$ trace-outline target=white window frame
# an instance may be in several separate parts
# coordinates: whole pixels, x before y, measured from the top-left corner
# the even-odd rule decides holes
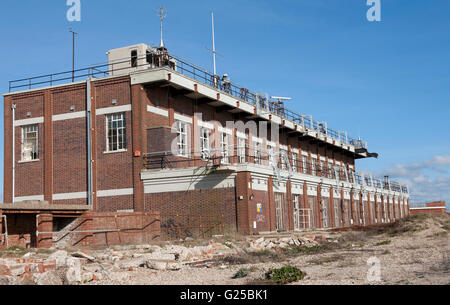
[[[200,129],[200,141],[201,147],[202,159],[208,159],[207,156],[210,157],[210,153],[211,149],[210,144],[210,129],[204,127]]]
[[[320,166],[321,176],[326,177],[328,177],[327,172],[325,172],[326,168],[327,168],[326,163],[326,161],[320,160],[319,163],[320,161]]]
[[[222,157],[221,162],[225,164],[229,164],[229,135],[225,132],[221,132],[220,138],[221,142],[221,151]]]
[[[275,166],[274,158],[274,154],[275,150],[276,147],[271,144],[269,144],[267,145],[268,153],[268,165],[271,166]]]
[[[39,159],[39,125],[37,124],[32,125],[23,126],[22,129],[22,133],[21,152],[21,162],[25,162],[38,161]],[[32,149],[30,159],[26,159],[25,156],[25,152],[24,150],[26,141],[27,141],[26,135],[31,133],[35,133],[36,135]]]
[[[284,152],[288,157],[288,151],[284,149],[280,149],[281,168],[281,170],[287,170],[287,163],[285,157],[284,159],[284,154],[281,154]]]
[[[246,139],[244,138],[240,138],[239,136],[238,141],[238,151],[237,149],[238,157],[238,163],[245,163],[246,161]]]
[[[302,169],[304,174],[307,174],[308,172],[308,160],[307,156],[302,156]]]
[[[311,158],[311,175],[313,175],[317,176],[316,163],[317,159],[315,158]]]
[[[188,124],[184,122],[180,121],[176,121],[177,137],[177,156],[182,157],[189,157],[189,141]]]
[[[255,157],[254,163],[260,165],[262,164],[261,145],[261,143],[259,142],[255,142],[254,147],[254,159]]]
[[[127,145],[126,124],[126,119],[125,112],[121,113],[106,114],[106,152],[119,152],[126,151],[127,149]],[[121,127],[116,127],[117,131],[116,135],[117,139],[117,148],[113,149],[110,148],[110,137],[109,135],[110,129],[109,127],[110,119],[112,120],[111,123],[116,122],[118,122],[122,121],[123,123]],[[122,147],[119,144],[120,130],[123,130]],[[121,116],[121,118],[119,119],[115,119],[113,118],[117,116]]]
[[[299,171],[298,170],[298,153],[294,152],[292,154],[292,170],[295,172]]]

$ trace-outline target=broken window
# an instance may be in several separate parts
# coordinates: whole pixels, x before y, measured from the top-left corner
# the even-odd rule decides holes
[[[245,163],[246,161],[246,142],[245,138],[238,138],[238,162],[241,163]]]
[[[298,165],[298,155],[297,153],[293,153],[292,156],[292,170],[295,172],[299,171],[298,170],[297,163]]]
[[[255,142],[255,152],[254,150],[255,156],[255,164],[259,164],[260,165],[262,160],[261,157],[261,144],[259,142]]]
[[[186,123],[179,121],[178,120],[176,124],[177,128],[177,146],[178,152],[177,150],[178,156],[184,157],[188,157],[188,127]]]
[[[229,163],[229,143],[228,134],[224,132],[221,135],[221,147],[222,157],[221,162],[226,164]]]
[[[137,50],[132,50],[131,53],[131,67],[133,67],[133,68],[138,66],[138,61]]]
[[[22,129],[22,161],[30,161],[37,160],[39,159],[38,142],[38,125],[30,125],[28,126],[24,126]]]
[[[267,148],[268,152],[268,160],[269,166],[275,166],[274,159],[274,154],[275,148],[271,145],[273,144],[268,144]]]
[[[302,156],[302,163],[303,173],[306,174],[308,173],[308,161],[306,156]]]
[[[286,158],[288,155],[286,150],[282,149],[280,151],[281,167],[282,170],[286,170],[287,168],[287,162]]]
[[[202,159],[209,159],[210,157],[210,145],[209,136],[210,130],[207,128],[203,128],[202,127],[200,137],[201,135],[201,145]]]
[[[125,150],[127,145],[126,140],[126,122],[124,113],[115,114],[107,115],[107,151],[110,152]]]

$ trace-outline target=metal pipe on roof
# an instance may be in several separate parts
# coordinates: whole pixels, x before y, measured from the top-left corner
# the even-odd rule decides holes
[[[15,201],[15,114],[16,104],[13,104],[12,107],[12,202],[14,205]]]
[[[92,105],[91,100],[91,78],[88,77],[86,87],[86,111],[87,117],[86,115],[87,121],[87,144],[88,162],[87,160],[88,178],[88,204],[91,210],[93,209],[93,181],[92,168],[93,164],[92,151],[92,133],[91,110]]]

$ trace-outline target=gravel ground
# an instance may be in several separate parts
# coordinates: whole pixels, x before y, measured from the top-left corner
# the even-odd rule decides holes
[[[367,284],[382,285],[450,285],[450,245],[448,235],[450,228],[450,217],[442,215],[419,215],[408,219],[393,227],[386,228],[382,231],[347,231],[343,232],[329,231],[306,232],[303,237],[316,236],[327,239],[313,251],[306,247],[284,250],[250,252],[250,242],[256,243],[259,238],[242,237],[235,239],[223,239],[210,243],[206,241],[190,241],[183,244],[188,248],[212,244],[225,258],[217,258],[216,263],[209,267],[192,267],[184,266],[178,271],[161,271],[142,267],[121,269],[117,264],[122,261],[113,262],[102,257],[119,256],[126,260],[149,252],[149,248],[137,247],[115,247],[101,250],[86,250],[98,260],[91,265],[86,265],[86,268],[98,266],[107,271],[104,276],[95,280],[85,281],[85,285],[240,285],[265,284],[265,275],[269,270],[290,265],[298,268],[307,274],[304,279],[290,285],[363,285]],[[367,264],[370,259],[379,262],[379,281],[369,281],[369,271],[375,267]],[[242,268],[249,270],[248,276],[237,279],[232,278]],[[41,250],[33,256],[44,259],[51,254]],[[167,246],[168,242],[163,242],[159,244]],[[6,259],[2,253],[2,260]]]
[[[188,268],[177,271],[158,271],[142,268],[129,272],[112,272],[110,278],[92,284],[100,285],[104,284],[175,285],[244,285],[264,278],[265,273],[272,268],[278,268],[288,265],[296,266],[307,274],[305,279],[292,285],[363,285],[368,284],[391,285],[450,285],[450,247],[448,235],[448,227],[449,217],[432,217],[418,217],[407,223],[402,225],[396,230],[392,229],[387,233],[374,235],[364,232],[350,232],[338,233],[339,245],[337,249],[328,250],[323,253],[291,256],[279,262],[270,262],[239,265],[225,265],[208,268]],[[380,281],[368,282],[368,273],[369,269],[368,260],[375,257],[380,261]],[[242,268],[248,268],[253,270],[248,277],[239,279],[232,279],[233,275]]]

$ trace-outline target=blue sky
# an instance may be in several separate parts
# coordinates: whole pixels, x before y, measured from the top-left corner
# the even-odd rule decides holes
[[[155,9],[160,5],[167,6],[168,13],[165,29],[165,42],[170,52],[212,70],[212,59],[205,46],[211,47],[211,27],[210,12],[215,11],[217,51],[225,56],[217,58],[218,74],[228,73],[233,81],[258,92],[293,97],[289,108],[327,122],[331,128],[348,131],[351,136],[360,136],[369,143],[369,150],[380,153],[380,158],[358,161],[358,168],[382,175],[386,173],[411,185],[416,200],[450,199],[450,17],[450,0],[381,0],[381,22],[370,22],[365,18],[368,7],[365,0],[285,0],[171,1],[131,0],[127,1],[81,0],[81,22],[68,22],[66,0],[2,0],[0,4],[0,92],[8,92],[8,80],[70,70],[72,62],[71,26],[81,34],[77,39],[77,68],[106,61],[106,50],[141,42],[155,45],[159,43],[159,21]],[[3,140],[0,148],[0,158],[3,159]],[[0,119],[3,125],[3,112]]]

